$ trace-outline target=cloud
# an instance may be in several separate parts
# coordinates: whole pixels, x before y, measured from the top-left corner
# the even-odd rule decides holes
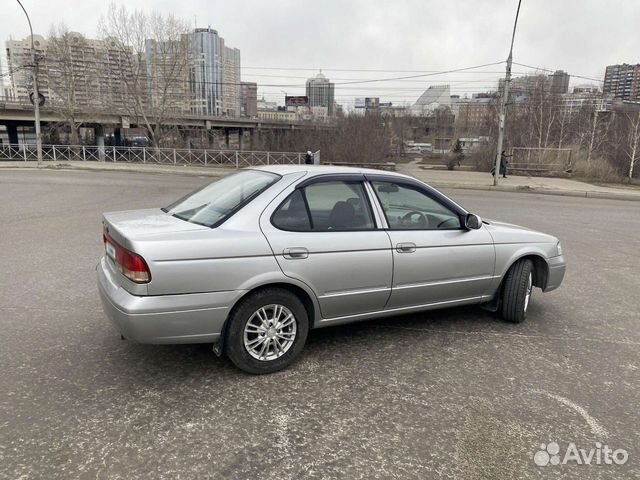
[[[328,0],[321,2],[306,0],[183,0],[178,3],[172,0],[129,0],[126,5],[130,8],[153,9],[183,17],[193,25],[215,27],[228,44],[241,49],[243,67],[266,67],[323,69],[332,78],[374,78],[393,74],[377,72],[338,72],[331,69],[431,70],[463,67],[506,59],[517,2],[502,0]],[[640,38],[637,34],[637,22],[640,17],[640,2],[587,0],[572,2],[553,0],[523,0],[514,53],[514,61],[601,78],[608,63],[640,62]],[[70,0],[24,0],[37,32],[48,33],[51,24],[63,22],[72,29],[95,37],[99,18],[109,6],[102,0],[86,0],[70,4]],[[390,99],[417,98],[419,90],[436,81],[451,81],[453,93],[470,93],[494,85],[503,67],[495,67],[490,74],[460,74],[426,79],[422,82],[395,82],[368,85],[360,89],[338,89],[337,94],[351,97],[369,92]],[[243,77],[264,83],[302,84],[312,71],[262,71],[245,68]],[[3,5],[3,21],[0,26],[0,37],[23,38],[28,32],[26,21],[17,4]],[[279,87],[264,87],[262,92],[281,96]],[[288,75],[288,78],[263,77],[259,75]],[[304,89],[290,87],[288,93],[299,93]]]

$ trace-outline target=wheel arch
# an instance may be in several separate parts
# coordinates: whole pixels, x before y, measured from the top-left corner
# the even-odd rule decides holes
[[[502,300],[502,296],[505,283],[508,273],[517,262],[524,259],[530,259],[533,263],[533,285],[539,287],[544,291],[548,282],[549,268],[545,257],[542,253],[528,252],[521,253],[523,254],[513,256],[506,265],[499,282],[489,302],[482,307],[489,311],[495,312],[499,310]]]
[[[540,288],[544,291],[547,284],[549,271],[549,267],[545,256],[539,253],[531,252],[524,253],[511,259],[510,262],[505,270],[501,280],[499,290],[498,288],[498,293],[501,291],[508,272],[519,260],[530,259],[533,263],[533,285]]]
[[[298,298],[303,304],[307,313],[310,330],[314,326],[316,319],[316,313],[318,310],[311,293],[308,292],[305,288],[293,283],[285,281],[275,281],[257,286],[247,291],[240,297],[236,301],[230,311],[228,318],[232,315],[231,314],[246,297],[262,290],[273,288],[287,290]],[[227,322],[225,320],[225,328]]]
[[[268,281],[264,281],[245,290],[243,294],[237,298],[230,309],[222,327],[220,336],[218,341],[214,344],[213,348],[217,355],[221,355],[224,350],[228,328],[230,318],[245,298],[259,291],[270,288],[277,288],[286,290],[295,295],[302,302],[307,314],[309,322],[309,329],[313,328],[315,324],[320,310],[315,296],[311,290],[305,285],[288,278],[284,279],[281,278]]]

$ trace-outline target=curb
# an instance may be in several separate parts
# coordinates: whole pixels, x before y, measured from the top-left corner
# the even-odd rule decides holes
[[[536,189],[528,187],[501,187],[477,185],[452,184],[444,183],[432,183],[428,182],[432,187],[440,189],[457,189],[464,190],[487,191],[547,195],[583,198],[606,199],[615,200],[640,201],[640,195],[636,194],[603,192],[593,191],[583,191],[544,189]]]
[[[182,170],[181,166],[172,165],[163,166],[151,165],[144,167],[133,164],[101,164],[95,163],[95,167],[81,164],[57,163],[45,163],[42,170],[69,170],[118,172],[167,174],[178,173],[182,175],[218,177],[235,170],[217,167],[196,167],[182,166],[189,168],[198,168],[198,170]],[[432,182],[426,182],[437,189],[453,189],[479,191],[489,191],[560,196],[582,198],[634,201],[640,201],[640,194],[618,193],[591,191],[544,189],[539,189],[523,186],[506,186],[478,185]],[[11,165],[4,165],[0,161],[0,169],[38,169],[34,161],[23,164],[16,162]]]
[[[225,175],[235,169],[229,169],[217,167],[201,167],[201,170],[194,170],[190,167],[185,165],[169,165],[165,166],[151,165],[145,167],[128,164],[108,164],[96,163],[91,166],[82,164],[54,163],[46,162],[40,170],[72,170],[85,171],[108,172],[146,173],[159,174],[173,174],[177,173],[181,175],[198,176],[219,177]],[[3,165],[0,161],[0,170],[4,169],[9,170],[38,170],[37,165],[26,164],[22,165]],[[184,171],[181,167],[185,168]]]

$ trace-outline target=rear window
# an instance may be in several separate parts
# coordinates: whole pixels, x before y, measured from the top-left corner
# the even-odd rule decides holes
[[[224,177],[184,197],[163,209],[167,213],[180,219],[213,228],[219,225],[282,177],[273,173],[255,170],[243,170]]]

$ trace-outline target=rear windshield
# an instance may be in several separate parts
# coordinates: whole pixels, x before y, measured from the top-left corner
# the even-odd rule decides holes
[[[213,228],[219,225],[282,177],[273,173],[255,170],[243,170],[224,177],[184,197],[163,209],[167,213],[183,220]]]

